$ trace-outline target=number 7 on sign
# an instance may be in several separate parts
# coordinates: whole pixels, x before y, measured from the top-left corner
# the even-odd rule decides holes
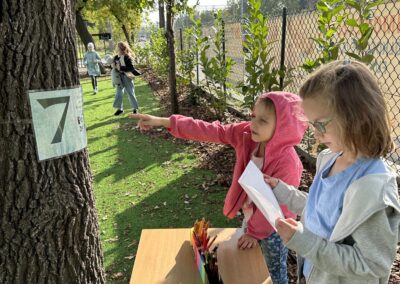
[[[45,109],[48,107],[53,105],[65,103],[66,104],[60,121],[56,132],[51,144],[53,144],[61,142],[63,132],[67,113],[70,99],[70,96],[67,96],[63,97],[50,98],[42,99],[38,99],[38,101],[43,108]]]

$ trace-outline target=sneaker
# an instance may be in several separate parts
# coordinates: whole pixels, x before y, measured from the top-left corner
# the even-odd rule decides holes
[[[117,116],[123,113],[124,111],[119,109],[113,114],[116,116]]]
[[[139,111],[137,109],[133,109],[132,112],[133,113],[135,114]]]
[[[94,90],[95,95],[96,94],[97,94],[98,91],[96,87]]]

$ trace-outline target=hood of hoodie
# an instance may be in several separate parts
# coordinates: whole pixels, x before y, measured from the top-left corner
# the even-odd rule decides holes
[[[274,103],[276,116],[276,124],[274,133],[272,137],[266,145],[265,154],[266,161],[277,156],[279,156],[284,149],[288,147],[292,147],[300,143],[303,137],[304,133],[308,126],[307,125],[301,103],[301,98],[297,95],[285,92],[269,92],[260,96],[260,99],[269,98]]]
[[[288,184],[295,186],[299,185],[303,167],[299,158],[294,148],[295,145],[300,143],[307,126],[305,122],[300,97],[294,94],[283,92],[271,92],[261,95],[261,98],[270,98],[274,104],[276,116],[276,124],[274,133],[271,139],[266,143],[264,163],[262,171],[264,173],[281,179]],[[242,205],[246,198],[246,194],[238,182],[251,157],[252,151],[254,151],[258,144],[251,139],[251,131],[250,122],[243,123],[243,139],[240,147],[236,148],[237,156],[232,183],[225,200],[224,214],[230,218],[233,218]]]

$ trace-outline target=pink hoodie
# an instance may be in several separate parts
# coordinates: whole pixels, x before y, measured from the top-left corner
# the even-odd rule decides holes
[[[303,168],[300,160],[293,146],[299,144],[303,136],[307,126],[301,119],[303,113],[300,104],[301,99],[296,95],[284,92],[271,92],[262,95],[261,97],[267,97],[272,100],[275,106],[276,118],[276,126],[274,134],[270,141],[266,144],[263,171],[266,174],[280,179],[286,183],[295,186],[299,186],[301,176]],[[223,125],[218,121],[210,123],[179,115],[170,116],[171,126],[169,130],[175,137],[192,140],[229,144],[235,149],[236,155],[236,160],[231,187],[230,187],[225,200],[224,213],[228,218],[233,218],[242,206],[247,196],[238,181],[251,158],[251,153],[254,151],[258,144],[251,139],[251,135],[250,122],[245,122]],[[274,232],[273,228],[258,209],[254,206],[254,212],[247,224],[247,233],[251,236],[259,240],[263,239],[269,236]],[[281,208],[286,217],[295,217],[295,214],[291,212],[287,209],[286,205],[282,205]]]

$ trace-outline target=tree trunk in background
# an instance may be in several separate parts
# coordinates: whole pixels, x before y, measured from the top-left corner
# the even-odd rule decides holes
[[[33,1],[11,0],[1,0],[0,6],[0,102],[0,283],[104,283],[105,279],[97,216],[92,188],[92,180],[87,149],[63,157],[38,163],[27,90],[62,88],[79,85],[75,40],[75,0],[41,0]]]
[[[122,29],[125,36],[127,42],[130,47],[132,48],[131,42],[130,38],[129,33],[127,30],[126,26],[123,24],[122,25]]]
[[[163,0],[159,0],[159,26],[160,28],[164,28],[165,30],[165,15],[164,2]]]
[[[80,10],[77,10],[76,13],[76,25],[75,23],[76,30],[80,38],[85,46],[86,47],[89,42],[94,42],[92,35],[89,32],[86,25]]]
[[[83,17],[81,13],[81,9],[79,9],[75,11],[76,20],[75,25],[74,25],[79,36],[85,47],[85,51],[87,48],[87,44],[90,42],[94,42],[92,35],[90,34],[84,21]],[[101,74],[105,74],[107,72],[102,64],[99,64]]]
[[[173,19],[173,15],[172,8],[174,4],[173,0],[168,0],[167,3],[166,31],[167,44],[168,48],[170,64],[169,65],[169,88],[171,99],[171,111],[175,114],[179,113],[179,109],[177,96],[176,83],[176,65],[174,45]]]

